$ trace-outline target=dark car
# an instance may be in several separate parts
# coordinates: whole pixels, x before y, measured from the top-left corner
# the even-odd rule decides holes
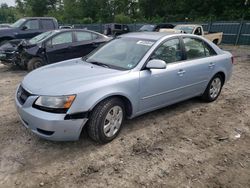
[[[3,28],[10,28],[10,25],[12,24],[3,23],[5,24],[0,24],[0,29]]]
[[[29,39],[34,37],[44,32],[51,30],[58,29],[58,24],[56,19],[52,17],[25,17],[27,18],[22,18],[17,21],[6,28],[1,28],[0,31],[0,44],[2,44],[7,41],[14,39]]]
[[[21,41],[13,40],[5,44],[0,47],[0,61],[4,64],[14,64],[22,67],[30,71],[44,65],[75,58],[84,56],[88,54],[96,48],[101,44],[106,42],[110,40],[111,38],[96,32],[91,31],[87,30],[77,29],[63,29],[61,30],[54,30],[43,33],[29,40],[23,40]]]
[[[143,25],[139,30],[139,31],[144,32],[144,31],[153,32],[153,31],[158,32],[159,30],[164,28],[165,29],[170,29],[174,28],[174,25],[173,24],[165,23],[161,23],[163,24],[154,25],[146,24],[148,25]]]
[[[128,26],[129,25],[124,24],[112,23],[108,23],[110,24],[105,24],[104,27],[104,34],[108,36],[115,36],[123,34],[128,33],[130,30]]]

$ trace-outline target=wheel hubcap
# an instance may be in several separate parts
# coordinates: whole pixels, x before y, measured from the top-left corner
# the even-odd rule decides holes
[[[214,99],[215,98],[217,97],[220,91],[221,87],[221,80],[219,78],[215,78],[212,82],[210,88],[209,92],[210,90],[210,97]]]
[[[33,68],[35,69],[41,67],[41,62],[37,61],[36,63],[35,61]]]
[[[107,114],[104,123],[104,133],[107,137],[111,137],[115,135],[118,131],[119,130],[122,123],[123,117],[123,111],[121,107],[119,106],[115,106],[111,108]]]

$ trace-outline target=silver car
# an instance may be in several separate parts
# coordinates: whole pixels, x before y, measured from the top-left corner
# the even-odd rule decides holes
[[[16,96],[16,107],[22,123],[34,133],[46,139],[60,141],[78,140],[82,129],[86,128],[91,138],[98,142],[103,143],[109,142],[117,136],[121,129],[124,118],[133,118],[142,114],[188,99],[199,96],[206,101],[211,102],[217,99],[225,82],[229,80],[232,72],[233,57],[229,52],[225,52],[209,41],[201,37],[187,34],[145,33],[131,33],[117,37],[86,57],[65,61],[40,68],[28,74],[17,89]]]

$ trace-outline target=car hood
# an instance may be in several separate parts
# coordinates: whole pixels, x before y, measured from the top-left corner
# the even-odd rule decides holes
[[[33,94],[40,95],[59,95],[76,94],[79,92],[83,92],[78,90],[78,88],[83,88],[93,87],[93,84],[99,83],[107,79],[112,79],[120,75],[126,74],[129,71],[123,71],[112,69],[106,68],[101,66],[95,65],[82,61],[80,57],[76,59],[69,60],[43,67],[33,71],[26,76],[22,82],[22,86],[27,90]]]
[[[0,28],[0,36],[6,36],[7,35],[8,36],[9,34],[13,34],[11,33],[17,30],[16,28]]]
[[[14,39],[9,41],[8,41],[1,45],[0,47],[0,51],[10,52],[15,51],[17,50],[19,45],[22,41],[22,39]]]

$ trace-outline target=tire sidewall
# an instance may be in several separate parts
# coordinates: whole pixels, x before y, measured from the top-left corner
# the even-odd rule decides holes
[[[206,94],[207,100],[211,102],[216,100],[220,95],[223,85],[223,81],[222,77],[218,74],[214,76],[210,81],[208,85],[206,90]],[[210,89],[212,82],[217,78],[219,78],[221,83],[221,86],[219,91],[216,97],[214,98],[211,97],[210,93]]]
[[[42,66],[43,64],[43,63],[42,59],[38,58],[34,58],[32,59],[28,62],[27,67],[28,71],[31,71],[36,69]],[[39,63],[40,63],[40,66],[36,67],[33,66],[38,63]]]
[[[114,99],[111,104],[110,102],[107,107],[104,110],[102,114],[99,114],[98,121],[97,120],[98,126],[98,133],[101,141],[105,143],[109,142],[115,138],[116,138],[119,133],[120,132],[122,128],[125,115],[125,109],[124,105],[122,101],[118,99]],[[117,106],[121,107],[121,108],[123,112],[122,122],[120,127],[118,131],[111,137],[107,137],[104,132],[104,122],[108,113],[113,106]]]

